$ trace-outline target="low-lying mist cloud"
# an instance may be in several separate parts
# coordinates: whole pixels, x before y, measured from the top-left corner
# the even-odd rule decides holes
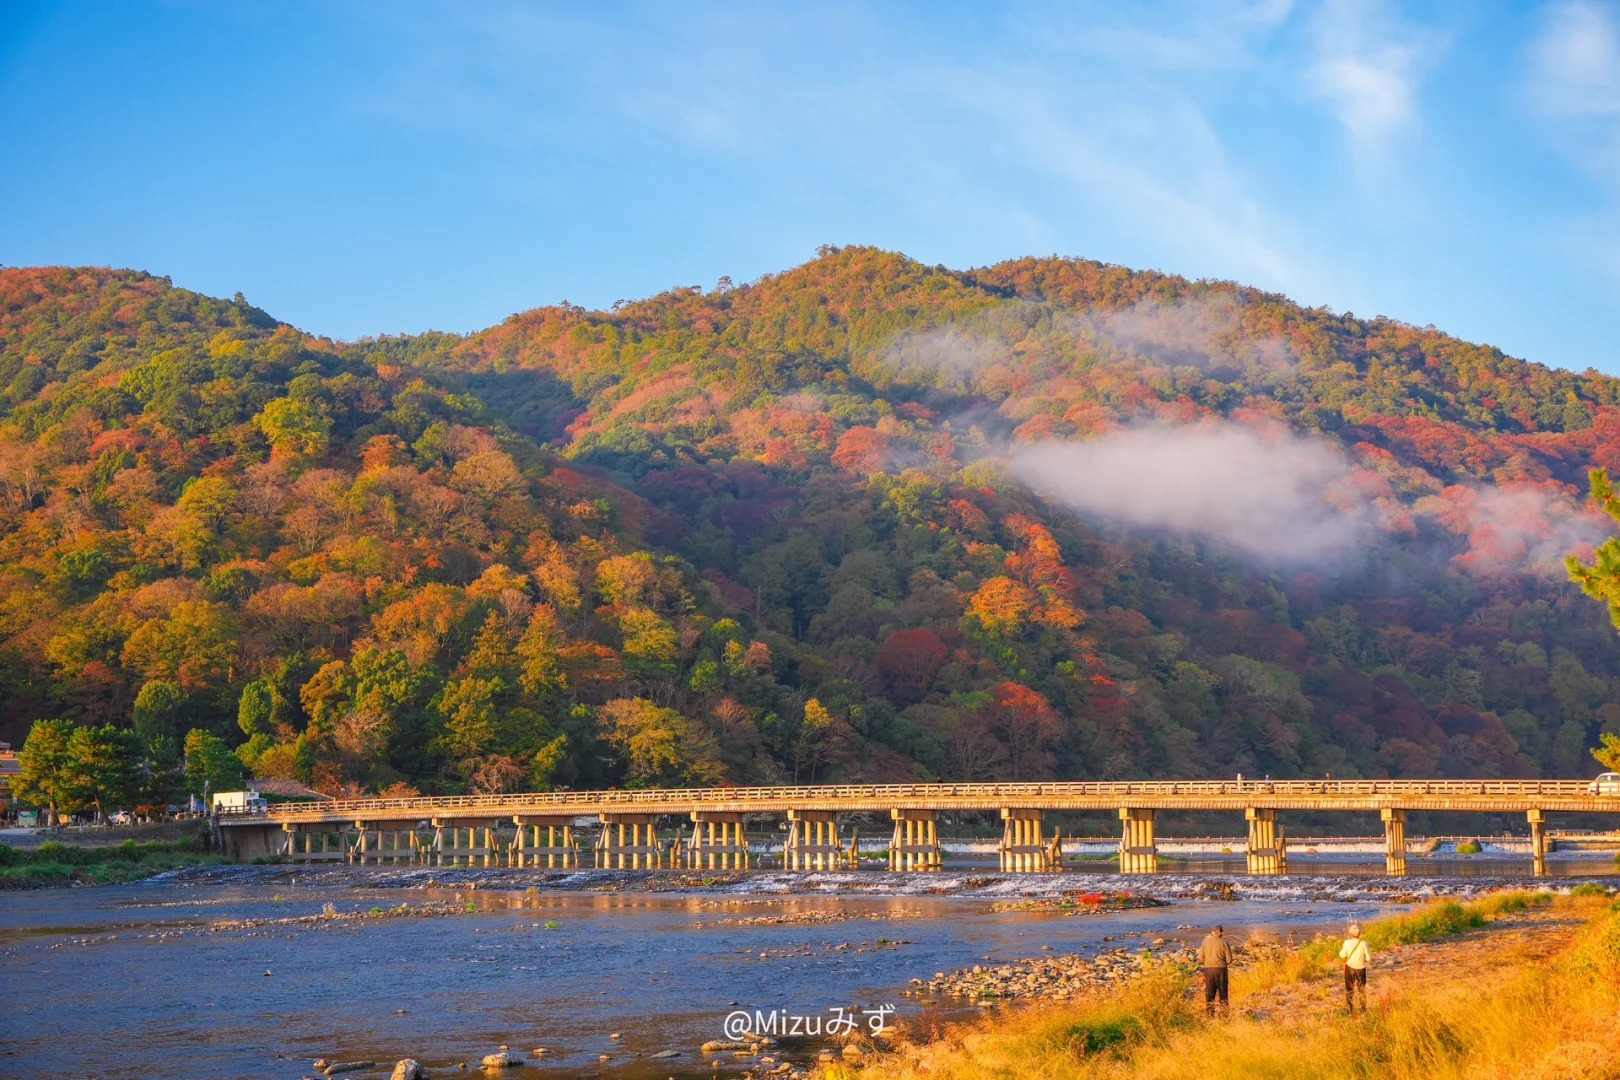
[[[1480,578],[1525,573],[1562,579],[1564,558],[1575,552],[1585,557],[1610,534],[1606,517],[1556,485],[1476,486],[1448,489],[1447,497],[1420,500],[1413,510],[1431,515],[1466,541],[1466,551],[1454,560],[1460,568]]]
[[[1279,562],[1310,562],[1340,570],[1380,539],[1423,546],[1425,557],[1484,579],[1516,574],[1561,577],[1563,556],[1601,543],[1609,528],[1580,505],[1580,497],[1556,483],[1499,485],[1470,481],[1410,502],[1399,499],[1379,477],[1377,465],[1354,456],[1335,440],[1293,432],[1279,423],[1263,429],[1212,415],[1186,426],[1145,421],[1086,440],[1008,445],[997,435],[989,439],[1024,483],[1077,512],[1133,527],[1206,537],[1256,557]],[[1055,335],[1174,367],[1240,368],[1253,380],[1259,365],[1284,378],[1297,361],[1286,342],[1246,331],[1240,301],[1220,293],[1066,312],[1031,301],[1015,301],[959,323],[898,336],[879,355],[880,362],[902,377],[945,372],[964,385],[989,366],[1021,364],[1017,343],[1029,336]]]
[[[1150,297],[1124,306],[1098,305],[1081,311],[1056,308],[1030,301],[1012,301],[953,324],[897,335],[878,356],[880,363],[904,378],[943,372],[963,380],[992,365],[1016,361],[1016,344],[1029,338],[1071,339],[1097,350],[1114,351],[1166,366],[1204,369],[1265,367],[1274,370],[1291,370],[1297,362],[1285,340],[1246,331],[1240,301],[1223,293],[1166,300]]]
[[[1363,543],[1370,529],[1364,505],[1334,497],[1351,472],[1351,465],[1333,444],[1280,430],[1263,432],[1232,423],[1204,423],[1188,427],[1150,426],[1121,429],[1085,442],[1035,444],[1014,451],[1013,468],[1025,483],[1080,512],[1144,527],[1207,536],[1264,558],[1305,561],[1340,555]]]

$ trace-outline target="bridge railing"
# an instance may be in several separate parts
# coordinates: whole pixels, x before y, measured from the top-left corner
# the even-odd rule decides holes
[[[834,785],[538,792],[510,794],[347,799],[273,807],[266,815],[273,820],[374,812],[473,810],[508,813],[519,810],[588,806],[591,812],[643,806],[678,804],[696,809],[709,805],[755,804],[765,806],[835,802],[891,802],[896,805],[914,801],[995,800],[1008,807],[1018,807],[1020,799],[1039,798],[1113,799],[1126,806],[1131,797],[1313,796],[1399,799],[1403,796],[1546,797],[1578,797],[1588,795],[1588,780],[1206,780],[1202,781],[1112,781]]]

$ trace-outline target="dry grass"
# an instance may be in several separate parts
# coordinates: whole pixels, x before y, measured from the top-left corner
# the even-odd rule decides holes
[[[1517,890],[1492,894],[1470,902],[1445,900],[1427,904],[1412,911],[1371,922],[1364,928],[1364,938],[1375,953],[1397,946],[1434,941],[1484,927],[1502,917],[1549,905],[1554,898],[1552,893]],[[1342,937],[1322,937],[1280,957],[1233,974],[1234,993],[1252,993],[1277,986],[1319,978],[1339,970],[1338,951]]]
[[[1106,998],[1070,1006],[1037,1007],[956,1027],[935,1043],[900,1048],[862,1066],[832,1065],[823,1070],[824,1080],[957,1080],[1034,1077],[1068,1080],[1196,1078],[1207,1080],[1315,1080],[1319,1078],[1425,1080],[1476,1078],[1620,1078],[1620,1048],[1610,1036],[1620,1000],[1620,906],[1595,896],[1553,899],[1546,894],[1508,893],[1467,904],[1440,903],[1369,925],[1365,933],[1377,951],[1398,948],[1422,966],[1376,969],[1371,1014],[1353,1019],[1341,1015],[1335,940],[1310,944],[1284,960],[1234,974],[1233,1001],[1265,1003],[1232,1020],[1208,1021],[1194,1005],[1185,978],[1164,970]],[[1494,921],[1549,906],[1579,926],[1572,930],[1541,921],[1535,933],[1520,933],[1526,922],[1489,930]],[[1450,939],[1444,946],[1410,944]]]

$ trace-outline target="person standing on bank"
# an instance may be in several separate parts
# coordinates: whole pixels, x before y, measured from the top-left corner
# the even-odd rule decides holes
[[[1347,928],[1348,935],[1341,948],[1340,957],[1344,962],[1345,991],[1348,1011],[1351,1016],[1355,1016],[1357,999],[1359,996],[1363,1016],[1366,1011],[1367,968],[1370,963],[1370,949],[1360,935],[1360,926],[1352,923]]]
[[[1200,954],[1203,973],[1207,1016],[1215,1016],[1217,996],[1222,1014],[1229,1013],[1229,968],[1231,961],[1231,949],[1224,937],[1224,927],[1217,924],[1201,943]]]

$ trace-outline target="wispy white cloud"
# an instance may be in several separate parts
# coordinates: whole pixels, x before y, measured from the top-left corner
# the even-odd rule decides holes
[[[1261,0],[1231,7],[1176,3],[1156,13],[1060,9],[995,18],[979,46],[940,54],[917,46],[910,28],[869,9],[845,9],[767,18],[666,18],[651,10],[638,20],[588,20],[525,8],[478,7],[454,20],[412,23],[406,14],[400,77],[366,105],[401,122],[452,134],[483,133],[528,156],[550,160],[613,143],[645,146],[656,161],[672,149],[768,179],[780,196],[799,196],[807,211],[853,197],[896,206],[888,234],[822,235],[822,241],[908,244],[907,235],[949,238],[912,254],[948,259],[965,250],[1008,256],[1043,250],[1110,258],[1199,276],[1232,277],[1314,302],[1359,300],[1338,266],[1314,253],[1306,226],[1267,196],[1268,170],[1233,150],[1221,110],[1268,84],[1277,85],[1299,64],[1292,0]]]
[[[1394,142],[1420,126],[1419,90],[1425,72],[1444,49],[1443,38],[1431,31],[1423,30],[1387,16],[1376,4],[1344,0],[1327,0],[1311,20],[1316,55],[1306,74],[1312,91],[1334,113],[1360,166],[1384,167]]]
[[[1572,0],[1549,6],[1541,15],[1539,31],[1526,51],[1524,95],[1542,123],[1544,136],[1566,161],[1591,181],[1591,200],[1582,208],[1570,207],[1562,221],[1554,220],[1546,230],[1556,248],[1574,263],[1596,268],[1610,282],[1620,286],[1620,143],[1620,13],[1611,5]]]
[[[1014,25],[1037,48],[1086,56],[1111,67],[1145,69],[1166,72],[1231,72],[1251,70],[1261,62],[1261,55],[1272,34],[1282,26],[1294,8],[1293,0],[1259,0],[1232,5],[1213,5],[1203,2],[1174,4],[1160,18],[1146,17],[1142,7],[1119,7],[1112,15],[1121,21],[1065,26],[1049,18],[1020,20]]]
[[[1531,97],[1543,112],[1553,116],[1613,118],[1620,117],[1620,18],[1612,5],[1577,1],[1553,5],[1546,14],[1542,30],[1529,49]]]

